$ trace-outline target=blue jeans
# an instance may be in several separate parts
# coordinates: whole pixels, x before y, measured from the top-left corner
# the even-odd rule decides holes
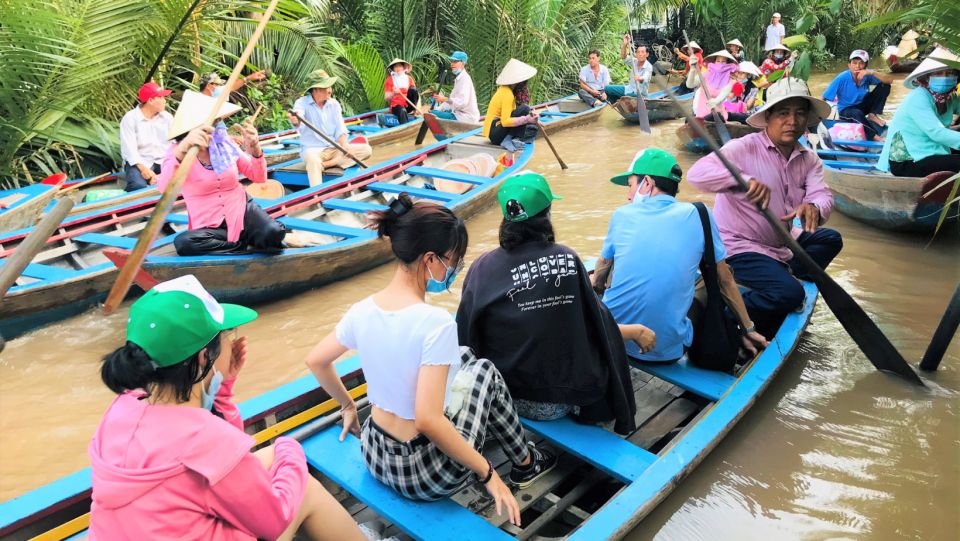
[[[149,183],[142,175],[136,166],[132,166],[125,162],[124,165],[124,173],[126,181],[125,191],[129,192],[148,187]],[[155,164],[150,168],[155,174],[159,174],[161,169],[159,164]]]
[[[741,292],[745,305],[758,332],[768,339],[772,338],[788,313],[800,307],[804,301],[804,288],[798,280],[809,276],[795,258],[786,264],[763,254],[748,252],[738,254],[728,258],[727,263],[731,268],[737,283],[750,289]],[[821,268],[826,268],[842,248],[842,238],[838,231],[827,228],[819,228],[815,233],[802,233],[797,240],[800,245]]]

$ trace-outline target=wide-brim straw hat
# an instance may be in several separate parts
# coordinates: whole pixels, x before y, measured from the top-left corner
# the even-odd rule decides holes
[[[908,88],[917,88],[916,80],[921,77],[940,70],[947,69],[955,69],[938,60],[960,61],[957,55],[942,47],[938,47],[937,49],[921,62],[919,66],[904,80],[904,85]]]
[[[760,77],[762,74],[757,66],[753,62],[749,61],[743,61],[738,64],[738,71],[746,73],[754,77]]]
[[[703,51],[703,49],[698,45],[696,41],[691,40],[688,44],[683,45],[680,49],[683,53],[684,52],[688,51],[688,49],[692,48],[696,50]]]
[[[733,39],[724,44],[727,46],[734,45],[739,47],[742,49],[745,47],[739,39]]]
[[[737,63],[737,60],[732,54],[725,50],[720,50],[709,55],[705,57],[705,61],[710,61],[711,58],[722,57],[728,59],[732,63]]]
[[[770,52],[776,50],[782,50],[788,53],[792,50],[788,47],[782,44],[778,44],[766,49],[766,52]]]
[[[822,120],[830,115],[831,107],[826,101],[812,96],[806,82],[800,79],[792,77],[787,77],[776,82],[767,89],[766,105],[746,119],[749,125],[758,128],[763,128],[767,126],[766,113],[780,102],[794,98],[802,98],[810,102],[810,113],[808,117],[808,128],[816,126]]]
[[[340,79],[335,76],[330,76],[325,70],[319,69],[314,71],[308,76],[306,90],[308,92],[314,88],[330,88]]]
[[[514,85],[529,80],[538,73],[536,68],[516,59],[511,58],[501,71],[496,79],[495,83],[502,86],[507,85]]]
[[[394,58],[387,66],[387,70],[391,70],[394,65],[401,63],[405,65],[408,71],[412,70],[412,64],[400,58]]]
[[[191,90],[186,90],[178,108],[175,113],[171,127],[168,132],[167,139],[171,140],[204,124],[216,104],[217,99]],[[240,106],[226,101],[221,106],[217,115],[217,119],[221,119],[231,115],[241,110]]]

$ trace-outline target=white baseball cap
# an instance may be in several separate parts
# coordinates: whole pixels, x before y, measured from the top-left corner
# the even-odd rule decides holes
[[[865,50],[857,49],[852,52],[849,57],[849,61],[855,58],[858,58],[865,62],[869,62],[869,54]]]

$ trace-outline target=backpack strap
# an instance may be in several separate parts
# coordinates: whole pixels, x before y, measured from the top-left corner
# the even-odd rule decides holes
[[[702,227],[704,239],[704,248],[703,255],[700,266],[705,282],[709,296],[719,295],[720,291],[712,232],[708,212],[706,206],[701,202],[696,202],[692,204],[697,208]]]

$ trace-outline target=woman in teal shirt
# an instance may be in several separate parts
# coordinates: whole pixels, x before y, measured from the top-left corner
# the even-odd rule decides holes
[[[913,89],[897,110],[876,167],[897,176],[922,177],[941,171],[960,172],[960,132],[950,128],[956,115],[960,115],[960,98],[957,94],[958,70],[952,69],[936,59],[959,60],[956,56],[941,47],[923,61],[904,82],[905,86]]]

